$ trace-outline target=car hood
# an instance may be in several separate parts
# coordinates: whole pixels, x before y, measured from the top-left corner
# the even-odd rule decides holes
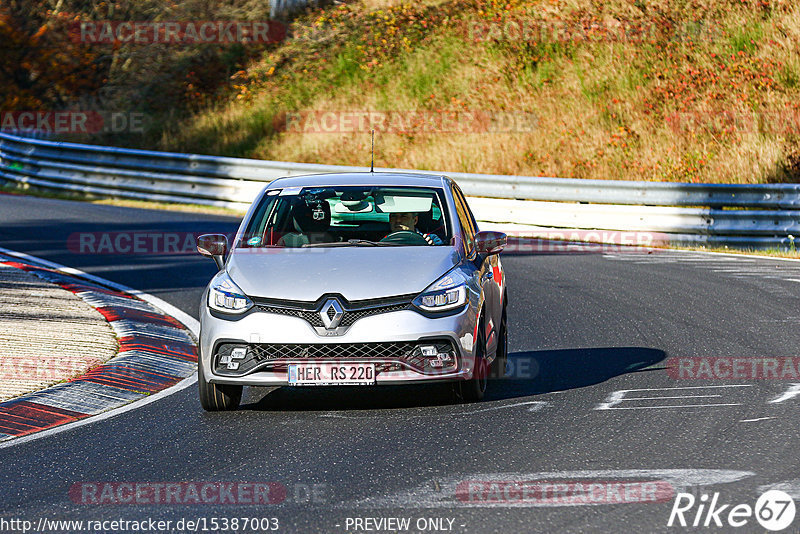
[[[227,271],[235,283],[249,296],[292,300],[315,301],[325,293],[338,293],[350,301],[386,297],[421,292],[459,262],[459,254],[450,246],[420,247],[397,246],[393,247],[373,247],[287,248],[236,249],[228,261]]]

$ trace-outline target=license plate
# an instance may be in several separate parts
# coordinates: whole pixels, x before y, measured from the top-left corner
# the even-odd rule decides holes
[[[375,365],[358,363],[304,363],[302,364],[288,364],[288,381],[290,385],[375,385]]]

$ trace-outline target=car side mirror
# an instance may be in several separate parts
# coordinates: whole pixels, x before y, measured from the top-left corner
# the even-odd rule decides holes
[[[507,243],[507,235],[501,232],[487,231],[479,231],[475,236],[475,245],[477,253],[488,255],[499,254],[505,247]]]
[[[200,254],[206,256],[213,258],[219,270],[222,270],[224,263],[224,258],[228,250],[228,245],[227,236],[220,234],[206,234],[197,237],[197,249]]]

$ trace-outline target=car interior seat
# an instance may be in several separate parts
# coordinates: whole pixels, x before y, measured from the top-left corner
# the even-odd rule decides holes
[[[308,202],[301,198],[295,201],[290,216],[293,230],[281,237],[278,242],[278,246],[291,247],[301,247],[307,244],[329,242],[333,240],[327,231],[330,227],[331,217],[330,204],[324,200]]]

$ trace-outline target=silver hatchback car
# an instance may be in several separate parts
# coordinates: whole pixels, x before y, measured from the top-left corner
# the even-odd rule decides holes
[[[457,183],[445,176],[393,173],[350,173],[290,177],[274,180],[260,194],[246,214],[230,248],[226,236],[215,234],[198,237],[198,252],[214,259],[219,269],[203,294],[200,311],[199,397],[205,410],[228,410],[238,408],[244,386],[372,386],[450,381],[463,401],[482,400],[489,376],[503,374],[507,354],[506,281],[499,255],[507,241],[505,233],[480,231]]]

